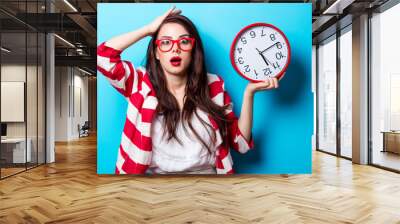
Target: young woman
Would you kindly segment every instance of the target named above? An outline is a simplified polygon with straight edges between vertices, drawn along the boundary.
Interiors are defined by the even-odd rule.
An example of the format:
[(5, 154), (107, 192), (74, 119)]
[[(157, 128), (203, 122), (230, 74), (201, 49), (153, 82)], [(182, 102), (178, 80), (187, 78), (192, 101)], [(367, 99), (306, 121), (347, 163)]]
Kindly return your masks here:
[[(251, 138), (253, 97), (256, 91), (277, 88), (279, 82), (275, 79), (271, 79), (258, 83), (249, 83), (244, 92), (243, 102), (239, 120), (233, 113), (231, 100), (224, 88), (224, 82), (219, 76), (207, 73), (205, 64), (203, 46), (197, 30), (194, 25), (187, 17), (180, 15), (181, 11), (174, 7), (147, 25), (139, 29), (113, 38), (98, 46), (98, 70), (105, 75), (114, 87), (128, 99), (127, 116), (122, 136), (116, 167), (116, 174), (182, 173), (209, 174), (233, 174), (232, 160), (228, 148), (233, 148), (241, 153), (245, 153), (254, 146)], [(121, 60), (120, 55), (122, 51), (146, 36), (152, 36), (147, 52), (146, 68), (136, 68), (128, 61)]]

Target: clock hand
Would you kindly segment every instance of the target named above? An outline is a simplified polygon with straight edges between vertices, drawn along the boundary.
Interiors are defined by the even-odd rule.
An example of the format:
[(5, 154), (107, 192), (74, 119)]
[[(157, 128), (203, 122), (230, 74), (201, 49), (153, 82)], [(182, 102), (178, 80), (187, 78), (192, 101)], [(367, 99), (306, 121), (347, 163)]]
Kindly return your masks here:
[(256, 49), (259, 53), (262, 58), (267, 65), (268, 67), (269, 65), (268, 60), (267, 60), (261, 52), (262, 51), (259, 51), (256, 47)]
[(281, 42), (277, 42), (275, 43), (264, 50), (259, 53), (263, 53), (271, 48), (275, 45)]

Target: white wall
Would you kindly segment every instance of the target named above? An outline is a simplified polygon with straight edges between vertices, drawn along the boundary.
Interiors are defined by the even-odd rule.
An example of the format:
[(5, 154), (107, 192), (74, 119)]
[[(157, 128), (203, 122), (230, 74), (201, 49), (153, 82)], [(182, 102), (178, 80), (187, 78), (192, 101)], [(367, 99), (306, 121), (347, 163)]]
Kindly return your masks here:
[(55, 70), (55, 141), (68, 141), (68, 116), (69, 118), (68, 110), (69, 104), (68, 106), (69, 95), (68, 97), (69, 87), (69, 67), (56, 67)]
[(84, 76), (84, 73), (80, 72), (78, 69), (70, 67), (56, 67), (56, 77), (55, 106), (55, 141), (68, 141), (79, 138), (78, 124), (83, 125), (88, 119), (88, 77)]
[[(74, 107), (73, 109), (75, 113), (73, 113), (74, 115), (72, 121), (72, 127), (71, 133), (74, 138), (77, 138), (79, 133), (77, 128), (78, 124), (83, 125), (85, 121), (88, 121), (88, 77), (83, 77), (79, 71), (80, 70), (76, 70), (75, 69), (74, 82)], [(79, 72), (77, 76), (76, 74), (77, 71)]]
[[(13, 81), (23, 82), (27, 83), (25, 79), (26, 73), (26, 68), (29, 75), (28, 77), (28, 81), (29, 86), (36, 86), (36, 80), (32, 80), (30, 77), (31, 74), (36, 74), (36, 66), (29, 66), (25, 67), (25, 65), (13, 64), (5, 64), (1, 66), (1, 81), (8, 81), (15, 82)], [(36, 123), (37, 117), (36, 113), (32, 113), (32, 111), (36, 111), (37, 104), (36, 93), (36, 87), (34, 88), (27, 88), (27, 102), (29, 109), (27, 114), (28, 126), (28, 138), (31, 133), (35, 133), (36, 138)], [(25, 137), (25, 122), (7, 122), (7, 137)], [(7, 108), (1, 108), (1, 110), (7, 110)]]

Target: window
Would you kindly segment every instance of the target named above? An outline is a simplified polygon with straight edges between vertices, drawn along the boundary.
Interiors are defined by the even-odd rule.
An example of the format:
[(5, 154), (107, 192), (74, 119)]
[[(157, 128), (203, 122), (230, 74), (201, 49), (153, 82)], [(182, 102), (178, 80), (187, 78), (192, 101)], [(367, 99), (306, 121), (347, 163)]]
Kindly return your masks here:
[(340, 155), (348, 158), (352, 158), (352, 31), (350, 25), (341, 32), (340, 41), (339, 46), (340, 44)]
[[(4, 178), (11, 175), (18, 173), (45, 163), (45, 60), (46, 56), (45, 47), (45, 34), (7, 14), (0, 12), (0, 16), (4, 21), (0, 25), (0, 45), (1, 49), (0, 66), (0, 81), (1, 99), (0, 110), (2, 115), (1, 120), (1, 124), (5, 129), (2, 134), (2, 138), (0, 146), (0, 178)], [(7, 6), (15, 10), (19, 16), (23, 16), (27, 13), (43, 13), (41, 6), (46, 2), (37, 0), (38, 1), (0, 1), (0, 7)]]
[(324, 151), (332, 153), (336, 153), (336, 83), (336, 36), (333, 36), (325, 42), (319, 45), (318, 50), (318, 98), (318, 149)]
[(399, 4), (379, 14), (374, 14), (371, 20), (371, 61), (371, 105), (371, 136), (372, 144), (371, 163), (377, 165), (396, 170), (400, 170), (400, 64), (398, 60), (398, 52), (400, 52), (400, 42), (399, 44), (400, 34), (397, 29), (400, 18), (400, 4)]

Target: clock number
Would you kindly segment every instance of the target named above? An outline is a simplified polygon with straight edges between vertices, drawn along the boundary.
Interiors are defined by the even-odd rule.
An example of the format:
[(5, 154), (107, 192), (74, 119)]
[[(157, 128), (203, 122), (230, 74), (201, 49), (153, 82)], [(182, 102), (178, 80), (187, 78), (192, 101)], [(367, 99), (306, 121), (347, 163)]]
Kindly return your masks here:
[(276, 39), (275, 34), (270, 34), (270, 37), (271, 41), (275, 41)]
[(272, 72), (270, 69), (270, 68), (266, 68), (264, 69), (263, 69), (265, 77), (266, 76), (268, 76), (273, 73)]
[(247, 41), (245, 37), (241, 37), (241, 39), (240, 39), (243, 44), (247, 44)]
[(250, 72), (250, 70), (249, 65), (245, 65), (244, 68), (245, 66), (245, 72)]
[(258, 74), (257, 71), (254, 69), (254, 72), (257, 78)]
[(282, 48), (282, 44), (279, 42), (277, 42), (276, 45), (278, 49), (281, 49)]
[(261, 32), (261, 37), (266, 36), (265, 32), (264, 34), (264, 29), (262, 29)]
[(256, 33), (253, 31), (251, 31), (250, 34), (251, 38), (255, 38), (256, 37)]
[(242, 51), (242, 48), (237, 48), (237, 49), (239, 53), (240, 55)]
[(280, 66), (278, 62), (274, 62), (276, 63), (272, 63), (272, 64), (274, 68), (275, 69), (280, 68)]
[(243, 58), (241, 57), (239, 57), (238, 60), (239, 64), (243, 64), (244, 62)]
[(281, 59), (285, 57), (282, 53), (283, 52), (277, 52), (276, 55), (276, 59), (280, 60)]

